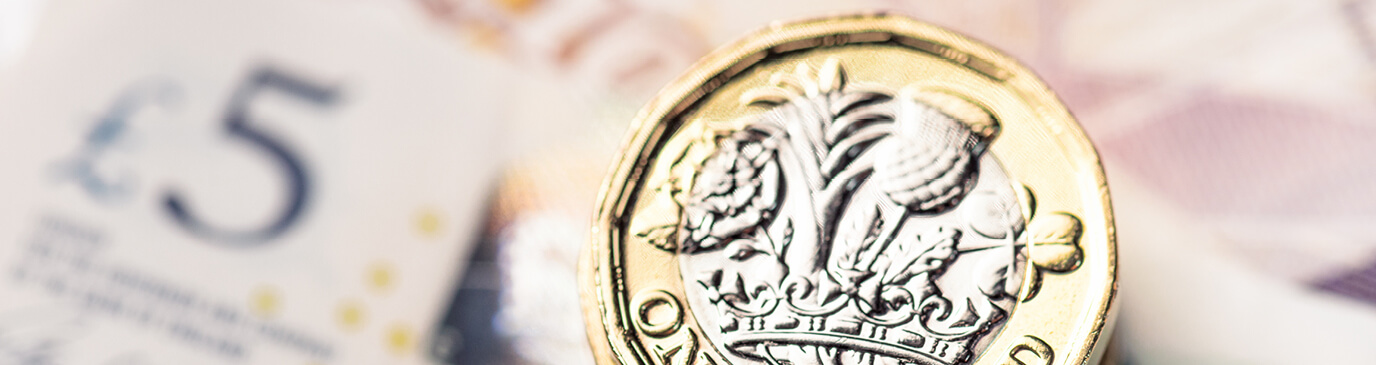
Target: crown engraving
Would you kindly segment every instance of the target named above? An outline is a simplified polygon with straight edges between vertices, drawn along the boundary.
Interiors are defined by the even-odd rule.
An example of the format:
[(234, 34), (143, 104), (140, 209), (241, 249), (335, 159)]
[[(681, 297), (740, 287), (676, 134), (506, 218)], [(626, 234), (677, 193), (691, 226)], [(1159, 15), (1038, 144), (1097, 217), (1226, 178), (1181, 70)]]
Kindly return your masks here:
[(968, 364), (1013, 309), (1026, 260), (1022, 214), (1010, 181), (985, 150), (998, 134), (998, 121), (984, 108), (951, 92), (910, 88), (893, 91), (850, 84), (838, 59), (825, 61), (817, 71), (802, 62), (795, 72), (772, 75), (769, 86), (749, 91), (742, 98), (743, 105), (766, 108), (764, 113), (708, 136), (711, 152), (678, 162), (693, 167), (664, 190), (681, 211), (672, 227), (656, 226), (641, 234), (659, 247), (679, 251), (688, 291), (702, 305), (693, 307), (713, 343), (738, 361), (774, 364)]

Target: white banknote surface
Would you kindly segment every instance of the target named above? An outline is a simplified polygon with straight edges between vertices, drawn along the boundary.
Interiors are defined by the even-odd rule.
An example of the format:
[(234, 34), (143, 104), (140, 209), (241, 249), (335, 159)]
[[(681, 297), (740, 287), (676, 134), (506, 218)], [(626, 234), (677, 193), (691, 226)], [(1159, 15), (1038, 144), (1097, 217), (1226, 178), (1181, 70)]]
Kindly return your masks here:
[(462, 270), (487, 192), (503, 158), (494, 100), (500, 99), (500, 66), (458, 50), (419, 21), (390, 7), (306, 0), (260, 1), (121, 0), (52, 4), (20, 59), (0, 78), (0, 325), (0, 364), (430, 364), (425, 344), (446, 307), (456, 275)]
[(44, 0), (9, 0), (0, 2), (0, 71), (12, 64), (14, 60), (32, 37), (33, 30), (36, 26), (45, 3)]

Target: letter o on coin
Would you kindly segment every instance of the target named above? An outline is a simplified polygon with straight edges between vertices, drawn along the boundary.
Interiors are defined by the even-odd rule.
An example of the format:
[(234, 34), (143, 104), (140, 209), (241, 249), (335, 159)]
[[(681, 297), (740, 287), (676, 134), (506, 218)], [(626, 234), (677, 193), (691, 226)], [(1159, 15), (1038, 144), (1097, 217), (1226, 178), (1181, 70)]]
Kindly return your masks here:
[(637, 312), (633, 318), (636, 325), (640, 330), (650, 336), (661, 337), (671, 334), (677, 330), (682, 323), (683, 311), (676, 298), (666, 291), (662, 290), (646, 290), (637, 294), (633, 300), (631, 308), (634, 308)]

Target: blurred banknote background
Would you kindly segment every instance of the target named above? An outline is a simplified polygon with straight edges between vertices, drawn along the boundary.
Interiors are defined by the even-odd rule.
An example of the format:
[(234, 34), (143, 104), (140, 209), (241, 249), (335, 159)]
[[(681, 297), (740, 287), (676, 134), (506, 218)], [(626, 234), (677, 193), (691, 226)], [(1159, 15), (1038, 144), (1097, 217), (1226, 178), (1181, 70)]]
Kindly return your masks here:
[(1376, 364), (1376, 189), (1376, 26), (1376, 0), (939, 1), (383, 0), (0, 0), (0, 315), (0, 364), (590, 364), (574, 273), (599, 184), (632, 116), (657, 90), (710, 50), (772, 21), (859, 11), (889, 11), (954, 29), (1017, 57), (1044, 78), (1081, 122), (1102, 155), (1112, 189), (1120, 254), (1121, 305), (1116, 340), (1128, 364)]

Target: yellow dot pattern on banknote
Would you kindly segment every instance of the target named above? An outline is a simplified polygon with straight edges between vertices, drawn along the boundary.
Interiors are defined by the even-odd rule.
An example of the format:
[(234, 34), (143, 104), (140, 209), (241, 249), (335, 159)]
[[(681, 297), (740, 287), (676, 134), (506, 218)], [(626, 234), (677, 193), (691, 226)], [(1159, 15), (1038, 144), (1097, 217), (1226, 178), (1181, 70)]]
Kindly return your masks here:
[(438, 237), (443, 227), (443, 221), (439, 212), (429, 208), (422, 208), (417, 215), (415, 225), (418, 232), (423, 236), (429, 238)]
[(353, 331), (358, 329), (365, 323), (365, 311), (362, 305), (355, 301), (345, 301), (339, 305), (337, 312), (337, 319), (338, 323), (343, 330)]
[(513, 14), (520, 15), (525, 15), (535, 8), (542, 1), (538, 0), (495, 0), (495, 3), (503, 9)]
[(501, 52), (506, 43), (507, 34), (503, 33), (503, 29), (495, 25), (483, 22), (476, 22), (466, 22), (459, 25), (463, 29), (462, 33), (469, 46), (476, 50), (495, 53)]
[(415, 336), (408, 326), (397, 324), (388, 329), (385, 336), (385, 344), (388, 350), (395, 355), (403, 355), (409, 353), (415, 345)]
[(366, 282), (369, 287), (375, 291), (385, 291), (391, 288), (394, 284), (395, 279), (394, 274), (394, 270), (390, 264), (383, 262), (379, 262), (371, 266), (368, 270), (366, 276)]
[(282, 299), (276, 288), (269, 286), (259, 286), (250, 296), (250, 307), (253, 313), (261, 317), (271, 317), (277, 314), (280, 310)]

